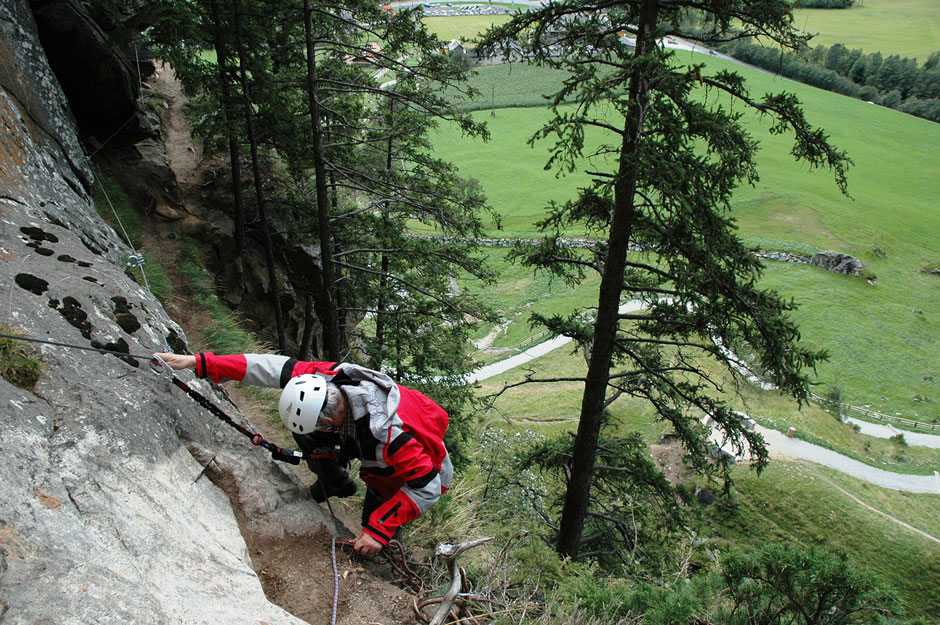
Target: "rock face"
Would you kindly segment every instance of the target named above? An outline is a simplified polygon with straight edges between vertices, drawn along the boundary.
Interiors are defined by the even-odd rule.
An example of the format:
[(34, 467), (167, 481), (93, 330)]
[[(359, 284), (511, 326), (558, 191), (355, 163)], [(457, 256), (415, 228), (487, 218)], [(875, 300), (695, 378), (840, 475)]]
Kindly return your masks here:
[(847, 275), (859, 275), (864, 268), (864, 264), (856, 258), (846, 254), (834, 251), (825, 251), (814, 254), (810, 260), (810, 264), (820, 267), (827, 270)]
[[(152, 295), (125, 275), (119, 263), (131, 252), (97, 216), (89, 195), (92, 177), (63, 94), (44, 59), (26, 0), (0, 2), (0, 247), (1, 322), (15, 326), (27, 336), (87, 347), (101, 347), (128, 355), (112, 355), (53, 345), (37, 345), (46, 368), (32, 393), (0, 380), (0, 620), (5, 624), (59, 623), (246, 623), (302, 623), (265, 598), (236, 519), (236, 512), (253, 533), (273, 537), (319, 533), (332, 527), (293, 474), (148, 369), (147, 356), (153, 352), (185, 348), (186, 338)], [(180, 375), (237, 419), (243, 419), (223, 395), (207, 383)]]
[[(276, 323), (270, 292), (270, 283), (265, 256), (261, 245), (250, 242), (260, 235), (256, 232), (240, 255), (235, 255), (234, 214), (231, 196), (231, 176), (227, 168), (201, 185), (203, 209), (187, 206), (196, 219), (180, 221), (180, 233), (205, 242), (206, 259), (227, 305), (236, 310), (251, 312), (247, 316), (255, 325), (251, 328), (257, 335), (265, 337), (271, 344), (277, 344)], [(308, 246), (298, 246), (278, 233), (290, 231), (297, 226), (279, 215), (273, 206), (269, 211), (272, 222), (272, 245), (278, 252), (276, 272), (287, 345), (286, 353), (295, 354), (301, 359), (322, 353), (321, 329), (312, 294), (319, 291), (319, 250)], [(253, 207), (249, 207), (249, 220), (256, 222), (257, 218)], [(250, 180), (243, 180), (243, 186), (250, 189)], [(248, 165), (243, 163), (242, 172), (250, 171)]]
[[(76, 0), (29, 0), (39, 37), (56, 78), (64, 90), (84, 135), (95, 136), (100, 143), (117, 134), (125, 141), (136, 140), (151, 136), (156, 129), (148, 120), (143, 108), (138, 103), (140, 81), (153, 66), (138, 61), (139, 53), (131, 41), (117, 43), (118, 23), (102, 8), (97, 16), (90, 13), (99, 3), (89, 3)], [(122, 15), (118, 20), (132, 18)]]

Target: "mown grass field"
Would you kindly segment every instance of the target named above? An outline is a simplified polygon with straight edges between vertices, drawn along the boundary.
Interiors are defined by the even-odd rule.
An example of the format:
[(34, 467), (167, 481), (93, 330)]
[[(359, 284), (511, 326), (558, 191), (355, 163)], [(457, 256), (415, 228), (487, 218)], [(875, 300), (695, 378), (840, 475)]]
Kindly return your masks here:
[[(505, 23), (511, 18), (511, 14), (497, 14), (492, 15), (444, 16), (427, 16), (422, 19), (429, 31), (437, 35), (440, 40), (447, 42), (456, 39), (470, 39), (486, 30), (491, 26)], [(511, 7), (506, 4), (500, 6)]]
[(800, 29), (816, 35), (810, 45), (823, 44), (829, 46), (841, 42), (850, 49), (859, 48), (868, 53), (880, 52), (885, 56), (893, 54), (915, 58), (922, 64), (932, 52), (940, 50), (940, 4), (934, 0), (856, 0), (856, 6), (846, 10), (802, 9), (794, 11), (794, 24)]

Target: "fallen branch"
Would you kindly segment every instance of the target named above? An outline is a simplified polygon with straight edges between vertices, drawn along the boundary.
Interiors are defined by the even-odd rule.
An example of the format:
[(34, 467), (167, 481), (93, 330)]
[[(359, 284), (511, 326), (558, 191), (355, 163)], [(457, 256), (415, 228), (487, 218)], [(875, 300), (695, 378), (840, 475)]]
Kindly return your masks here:
[(441, 599), (441, 604), (429, 625), (440, 625), (444, 624), (463, 585), (463, 575), (457, 564), (456, 560), (459, 555), (468, 550), (490, 541), (492, 537), (474, 540), (462, 542), (456, 545), (448, 543), (441, 543), (437, 548), (435, 554), (438, 558), (446, 561), (451, 578), (451, 584), (448, 590)]

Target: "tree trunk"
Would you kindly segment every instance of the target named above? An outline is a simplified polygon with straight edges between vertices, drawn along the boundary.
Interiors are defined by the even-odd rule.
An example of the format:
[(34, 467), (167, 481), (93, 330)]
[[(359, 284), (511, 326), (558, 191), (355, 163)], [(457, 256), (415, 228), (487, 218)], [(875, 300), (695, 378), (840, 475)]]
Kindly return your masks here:
[(297, 357), (302, 360), (313, 360), (313, 351), (312, 344), (313, 342), (314, 328), (316, 324), (316, 317), (314, 313), (313, 298), (310, 294), (303, 294), (304, 302), (304, 327), (298, 355)]
[[(614, 344), (618, 325), (619, 306), (625, 271), (625, 263), (635, 217), (634, 200), (645, 116), (649, 96), (645, 70), (636, 67), (630, 79), (630, 106), (625, 119), (618, 174), (614, 187), (614, 206), (607, 243), (608, 247), (600, 287), (593, 342), (583, 396), (578, 429), (574, 445), (571, 469), (561, 519), (557, 550), (562, 555), (576, 558), (588, 509), (598, 440), (602, 424)], [(650, 52), (655, 44), (653, 33), (657, 22), (658, 0), (647, 0), (641, 13), (636, 42), (635, 56), (639, 58)]]
[(239, 59), (239, 71), (245, 109), (246, 125), (249, 142), (254, 183), (258, 207), (258, 211), (269, 280), (269, 287), (274, 310), (279, 350), (283, 353), (287, 352), (286, 338), (274, 257), (265, 209), (265, 199), (262, 183), (256, 137), (254, 132), (252, 102), (245, 64), (246, 58), (241, 17), (240, 0), (234, 0), (233, 11)]
[(377, 346), (376, 361), (378, 367), (381, 367), (382, 362), (386, 356), (387, 348), (386, 326), (387, 324), (388, 299), (385, 294), (389, 288), (389, 283), (388, 274), (390, 266), (390, 261), (388, 253), (382, 253), (381, 260), (380, 293), (377, 305), (376, 324), (376, 342)]
[(226, 134), (229, 143), (230, 163), (234, 209), (234, 223), (235, 253), (236, 259), (242, 255), (244, 248), (244, 205), (241, 184), (240, 153), (234, 116), (231, 109), (232, 103), (231, 87), (229, 83), (230, 66), (229, 61), (228, 49), (225, 43), (220, 9), (218, 0), (211, 0), (211, 10), (213, 21), (213, 41), (217, 56), (217, 63), (221, 94), (221, 102)]
[(329, 198), (328, 194), (326, 168), (323, 155), (321, 117), (317, 94), (318, 84), (312, 24), (312, 10), (310, 0), (304, 0), (304, 24), (306, 45), (307, 77), (307, 94), (310, 113), (311, 133), (321, 254), (321, 288), (318, 294), (319, 312), (323, 326), (323, 348), (327, 359), (336, 360), (340, 358), (340, 336), (335, 299), (335, 285)]
[[(344, 290), (335, 286), (333, 293), (337, 331), (337, 345), (346, 346), (348, 315), (345, 299)], [(335, 172), (331, 168), (328, 172), (328, 193), (330, 200), (330, 215), (339, 215), (338, 198), (339, 193)], [(332, 255), (340, 254), (342, 249), (337, 241), (333, 238)], [(331, 126), (327, 120), (325, 137), (327, 142), (331, 141)], [(338, 284), (342, 278), (334, 266), (334, 284)]]
[[(381, 270), (379, 296), (377, 305), (376, 324), (376, 339), (377, 349), (376, 358), (379, 368), (385, 356), (386, 348), (386, 339), (385, 334), (388, 300), (385, 294), (389, 287), (388, 275), (390, 263), (389, 255), (383, 252), (381, 258)], [(386, 172), (390, 174), (392, 166), (393, 138), (389, 136), (387, 144)], [(394, 101), (389, 102), (390, 117), (394, 110)], [(383, 224), (387, 223), (387, 215), (383, 215)], [(388, 208), (388, 202), (386, 202), (386, 211)], [(390, 229), (386, 227), (386, 233)]]

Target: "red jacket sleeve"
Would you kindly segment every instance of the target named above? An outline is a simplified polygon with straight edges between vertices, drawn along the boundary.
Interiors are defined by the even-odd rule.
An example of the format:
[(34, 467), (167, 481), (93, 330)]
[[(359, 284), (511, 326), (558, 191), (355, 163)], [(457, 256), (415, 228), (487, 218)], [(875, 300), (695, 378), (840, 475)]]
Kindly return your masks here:
[(230, 380), (240, 381), (252, 385), (276, 388), (283, 388), (292, 377), (306, 373), (318, 373), (335, 374), (331, 369), (336, 363), (300, 361), (284, 355), (260, 354), (218, 355), (210, 352), (196, 353), (196, 374), (200, 377), (207, 377), (218, 383)]
[(229, 380), (242, 381), (247, 369), (247, 355), (216, 355), (210, 352), (195, 353), (196, 363), (195, 371), (198, 377), (203, 378), (208, 377), (218, 383)]

